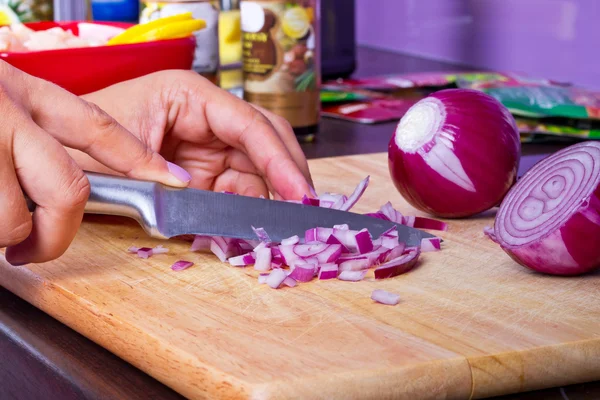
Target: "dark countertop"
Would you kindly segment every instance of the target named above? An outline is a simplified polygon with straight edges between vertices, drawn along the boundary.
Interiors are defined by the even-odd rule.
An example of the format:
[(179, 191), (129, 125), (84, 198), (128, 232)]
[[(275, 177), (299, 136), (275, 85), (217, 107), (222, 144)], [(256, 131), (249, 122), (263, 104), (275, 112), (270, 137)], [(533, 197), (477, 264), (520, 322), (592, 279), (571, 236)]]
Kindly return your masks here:
[[(0, 399), (46, 400), (95, 399), (181, 399), (182, 397), (160, 383), (64, 325), (0, 287)], [(375, 125), (363, 125), (328, 119), (323, 119), (317, 141), (302, 145), (307, 157), (312, 158), (384, 152), (395, 127), (394, 123)], [(360, 48), (358, 53), (359, 65), (355, 75), (364, 76), (396, 72), (417, 72), (466, 69), (445, 63), (364, 48)], [(600, 398), (600, 382), (583, 384), (495, 398), (497, 400), (588, 400)], [(560, 148), (560, 145), (524, 145), (521, 173), (542, 157)]]

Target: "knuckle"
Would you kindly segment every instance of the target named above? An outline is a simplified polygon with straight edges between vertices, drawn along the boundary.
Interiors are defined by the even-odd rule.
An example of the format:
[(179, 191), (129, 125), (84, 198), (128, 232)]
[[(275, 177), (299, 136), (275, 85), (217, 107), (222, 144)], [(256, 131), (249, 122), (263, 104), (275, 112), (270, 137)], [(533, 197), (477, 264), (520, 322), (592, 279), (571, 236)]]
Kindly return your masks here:
[(86, 111), (88, 118), (96, 128), (105, 131), (110, 131), (116, 129), (119, 125), (117, 121), (108, 114), (97, 105), (93, 103), (87, 102)]
[(75, 173), (70, 173), (66, 179), (62, 193), (63, 193), (63, 203), (66, 207), (75, 208), (84, 207), (90, 195), (90, 186), (89, 181), (83, 171), (77, 169)]

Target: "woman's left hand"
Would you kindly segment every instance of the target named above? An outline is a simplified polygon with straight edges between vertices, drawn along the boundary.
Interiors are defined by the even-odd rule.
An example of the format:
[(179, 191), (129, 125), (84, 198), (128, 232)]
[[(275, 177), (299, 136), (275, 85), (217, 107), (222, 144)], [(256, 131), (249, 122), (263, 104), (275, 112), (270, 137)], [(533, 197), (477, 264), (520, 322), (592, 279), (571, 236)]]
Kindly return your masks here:
[[(269, 191), (278, 199), (300, 199), (304, 194), (315, 195), (307, 161), (287, 120), (254, 106), (217, 87), (194, 72), (186, 71), (163, 71), (118, 84), (82, 97), (88, 101), (96, 104), (149, 146), (170, 161), (186, 169), (192, 176), (190, 187), (208, 190), (233, 192), (249, 196), (269, 196)], [(91, 171), (117, 174), (78, 151), (67, 149), (82, 168)]]

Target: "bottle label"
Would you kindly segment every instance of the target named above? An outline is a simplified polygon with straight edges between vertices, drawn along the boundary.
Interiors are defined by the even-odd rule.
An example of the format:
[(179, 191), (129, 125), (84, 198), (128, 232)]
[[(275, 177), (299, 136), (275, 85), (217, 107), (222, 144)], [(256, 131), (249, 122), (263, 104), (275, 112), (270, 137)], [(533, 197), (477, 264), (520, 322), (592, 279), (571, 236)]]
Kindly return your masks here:
[(162, 2), (158, 2), (147, 0), (141, 0), (140, 24), (161, 18), (188, 12), (192, 12), (193, 18), (202, 19), (206, 21), (206, 27), (194, 33), (197, 42), (193, 64), (193, 68), (196, 72), (216, 75), (219, 61), (218, 30), (219, 6), (217, 1), (184, 1), (178, 2), (174, 1)]
[(295, 0), (281, 1), (258, 0), (241, 2), (241, 17), (244, 82), (244, 96), (246, 100), (263, 107), (285, 118), (295, 127), (303, 127), (312, 126), (318, 123), (320, 108), (319, 94), (320, 74), (317, 47), (316, 0)]

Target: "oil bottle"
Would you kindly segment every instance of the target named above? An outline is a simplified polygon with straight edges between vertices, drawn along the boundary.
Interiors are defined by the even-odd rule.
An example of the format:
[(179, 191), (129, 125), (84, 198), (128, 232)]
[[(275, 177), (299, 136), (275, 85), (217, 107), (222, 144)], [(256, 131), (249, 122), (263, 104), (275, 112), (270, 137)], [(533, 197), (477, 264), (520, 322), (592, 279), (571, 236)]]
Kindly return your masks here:
[(244, 99), (271, 111), (289, 121), (299, 141), (303, 142), (312, 141), (317, 133), (320, 119), (320, 100), (319, 89), (321, 82), (319, 20), (320, 15), (319, 0), (242, 0), (240, 4), (242, 37), (242, 52), (244, 83)]

